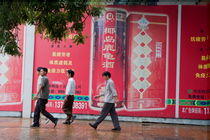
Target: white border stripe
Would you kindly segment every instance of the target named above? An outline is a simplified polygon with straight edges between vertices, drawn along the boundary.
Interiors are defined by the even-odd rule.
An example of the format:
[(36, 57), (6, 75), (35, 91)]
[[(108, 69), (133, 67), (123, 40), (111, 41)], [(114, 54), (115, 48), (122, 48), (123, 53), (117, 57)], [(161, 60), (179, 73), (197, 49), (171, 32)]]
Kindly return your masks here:
[(182, 5), (178, 5), (178, 22), (177, 37), (177, 56), (176, 71), (176, 99), (175, 118), (179, 118), (179, 99), (180, 83), (180, 62), (181, 44), (180, 46), (181, 42), (181, 19), (182, 9)]
[(33, 74), (34, 54), (35, 36), (35, 26), (31, 25), (25, 25), (24, 30), (24, 47), (23, 58), (22, 83), (23, 104), (22, 117), (25, 118), (30, 118), (31, 114), (32, 96), (32, 90)]
[(92, 82), (93, 70), (92, 66), (93, 68), (93, 55), (94, 51), (93, 53), (94, 49), (94, 43), (93, 45), (95, 35), (94, 34), (94, 30), (93, 32), (94, 28), (94, 20), (95, 19), (91, 18), (91, 40), (90, 55), (90, 66), (89, 71), (90, 69), (89, 76), (89, 105), (88, 103), (90, 109), (91, 108), (92, 109), (91, 103), (92, 101)]
[(170, 50), (169, 45), (169, 29), (170, 23), (169, 16), (165, 16), (167, 17), (167, 28), (166, 43), (166, 66), (165, 70), (166, 68), (165, 81), (165, 110), (167, 107), (168, 93), (169, 93), (168, 88), (168, 76), (169, 74), (168, 73), (169, 69), (168, 71), (169, 67), (169, 48)]

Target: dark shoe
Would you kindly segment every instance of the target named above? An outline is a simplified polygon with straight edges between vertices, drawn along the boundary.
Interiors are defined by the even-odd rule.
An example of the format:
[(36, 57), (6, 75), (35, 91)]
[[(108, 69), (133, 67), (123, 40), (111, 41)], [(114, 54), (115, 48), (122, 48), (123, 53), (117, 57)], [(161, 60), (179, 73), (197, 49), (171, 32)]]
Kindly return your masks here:
[(67, 124), (70, 125), (72, 123), (70, 121), (66, 121), (64, 122), (63, 123), (63, 124)]
[(76, 116), (73, 116), (71, 120), (71, 123), (73, 123), (76, 118)]
[(55, 118), (54, 125), (54, 129), (56, 127), (58, 122), (58, 118)]
[(29, 127), (34, 128), (39, 127), (39, 124), (33, 124)]
[(121, 130), (120, 126), (119, 128), (113, 128), (112, 131), (121, 131)]
[(94, 125), (90, 123), (89, 124), (92, 128), (97, 129), (97, 126)]

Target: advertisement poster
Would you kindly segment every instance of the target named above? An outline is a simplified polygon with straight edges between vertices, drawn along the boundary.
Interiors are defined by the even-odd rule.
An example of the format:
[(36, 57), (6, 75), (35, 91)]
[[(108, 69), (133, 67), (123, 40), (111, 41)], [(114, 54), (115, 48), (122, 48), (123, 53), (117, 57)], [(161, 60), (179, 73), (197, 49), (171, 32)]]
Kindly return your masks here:
[[(65, 90), (68, 78), (67, 79), (66, 69), (71, 69), (75, 71), (76, 89), (76, 93), (74, 107), (74, 111), (77, 113), (87, 113), (88, 107), (89, 95), (88, 97), (89, 85), (90, 52), (90, 47), (91, 41), (90, 37), (86, 39), (85, 45), (81, 45), (77, 46), (73, 43), (72, 38), (75, 36), (71, 33), (66, 40), (61, 42), (51, 42), (43, 37), (42, 35), (36, 33), (35, 40), (35, 57), (34, 66), (33, 89), (33, 94), (36, 93), (37, 85), (37, 78), (38, 78), (36, 70), (37, 67), (44, 67), (48, 68), (48, 76), (50, 83), (50, 92), (49, 101), (47, 105), (48, 111), (53, 112), (61, 113), (62, 109), (63, 101), (65, 97)], [(84, 29), (84, 34), (89, 36), (89, 34), (91, 31), (91, 18), (87, 18), (86, 27), (88, 27)], [(34, 101), (33, 103), (32, 109), (34, 109)]]
[(126, 65), (127, 63), (126, 82), (126, 108), (131, 111), (135, 111), (164, 110), (167, 108), (168, 90), (168, 62), (169, 50), (168, 46), (169, 40), (168, 41), (169, 33), (169, 17), (165, 14), (133, 12), (128, 17), (128, 24), (127, 35), (131, 37), (127, 42), (127, 58)]
[[(22, 111), (22, 96), (21, 92), (22, 76), (22, 57), (17, 57), (0, 54), (0, 111)], [(23, 49), (23, 44), (24, 30), (24, 26), (22, 25), (23, 26), (19, 26), (19, 30), (17, 30), (14, 32), (18, 34), (18, 36), (17, 40), (19, 48)]]
[[(209, 84), (210, 74), (210, 57), (209, 34), (209, 18), (210, 14), (207, 6), (182, 6), (182, 22), (181, 39), (182, 37), (181, 44), (181, 59), (180, 66), (181, 70), (180, 77), (180, 107), (179, 114), (180, 118), (201, 119), (209, 119), (210, 113), (210, 88)], [(187, 16), (191, 14), (194, 16)]]
[[(41, 34), (36, 34), (35, 41), (35, 52), (33, 90), (33, 96), (36, 92), (37, 80), (36, 68), (40, 66), (49, 68), (48, 77), (50, 81), (50, 92), (49, 101), (47, 105), (47, 111), (54, 113), (62, 113), (62, 107), (65, 94), (65, 89), (67, 82), (66, 69), (73, 69), (75, 72), (76, 85), (77, 83), (74, 106), (74, 114), (98, 114), (103, 104), (103, 100), (94, 100), (93, 96), (100, 94), (104, 88), (104, 82), (101, 76), (102, 72), (109, 70), (112, 74), (112, 78), (115, 82), (118, 95), (120, 102), (116, 105), (119, 115), (124, 116), (166, 117), (175, 117), (175, 100), (176, 62), (176, 58), (177, 20), (178, 6), (156, 6), (152, 7), (136, 6), (122, 6), (106, 8), (103, 14), (97, 18), (90, 17), (86, 20), (85, 25), (84, 34), (88, 36), (84, 45), (74, 45), (71, 40), (74, 35), (70, 34), (68, 38), (64, 41), (55, 43), (45, 39)], [(32, 107), (34, 110), (34, 101)]]

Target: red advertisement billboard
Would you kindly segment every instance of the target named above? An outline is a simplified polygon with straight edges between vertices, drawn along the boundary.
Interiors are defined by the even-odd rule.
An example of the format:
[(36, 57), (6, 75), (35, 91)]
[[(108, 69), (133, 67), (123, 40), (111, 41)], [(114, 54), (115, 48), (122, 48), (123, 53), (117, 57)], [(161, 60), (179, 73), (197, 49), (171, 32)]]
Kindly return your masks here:
[[(88, 108), (88, 103), (89, 97), (87, 96), (89, 88), (89, 71), (90, 65), (89, 67), (90, 55), (90, 46), (91, 42), (90, 37), (86, 39), (86, 44), (77, 46), (72, 42), (73, 34), (69, 35), (69, 37), (64, 41), (55, 43), (43, 38), (43, 35), (36, 34), (35, 39), (35, 55), (34, 66), (33, 89), (33, 93), (36, 93), (37, 84), (37, 79), (38, 77), (36, 73), (36, 68), (41, 66), (42, 67), (48, 67), (48, 76), (50, 83), (50, 92), (49, 101), (47, 105), (49, 112), (55, 112), (62, 113), (62, 108), (63, 102), (65, 95), (65, 90), (67, 82), (67, 78), (66, 71), (68, 69), (73, 69), (75, 72), (75, 78), (77, 87), (76, 88), (76, 94), (78, 99), (75, 99), (76, 101), (74, 105), (75, 111), (77, 113), (87, 113), (82, 109)], [(87, 18), (86, 27), (83, 34), (89, 35), (91, 31), (91, 18)], [(33, 110), (35, 108), (32, 106)]]
[(174, 117), (175, 108), (174, 103), (175, 96), (176, 62), (176, 58), (177, 20), (177, 6), (156, 6), (152, 7), (136, 6), (120, 6), (106, 8), (103, 14), (98, 18), (88, 18), (85, 23), (85, 27), (84, 34), (88, 35), (85, 44), (77, 46), (71, 42), (71, 38), (75, 35), (69, 35), (69, 39), (58, 43), (54, 43), (45, 39), (40, 35), (36, 33), (35, 44), (34, 79), (33, 84), (33, 93), (36, 93), (36, 81), (37, 83), (36, 67), (40, 66), (49, 68), (50, 91), (51, 90), (47, 109), (51, 112), (62, 113), (62, 106), (65, 95), (64, 91), (67, 82), (67, 78), (65, 73), (66, 69), (72, 69), (76, 71), (75, 79), (77, 84), (74, 107), (74, 113), (79, 114), (98, 114), (102, 103), (101, 100), (94, 101), (92, 97), (103, 91), (103, 80), (101, 76), (103, 71), (108, 70), (112, 72), (112, 77), (115, 82), (119, 98), (121, 102), (117, 106), (118, 114), (124, 116), (136, 116), (159, 117)]
[(168, 41), (169, 25), (169, 19), (168, 15), (164, 14), (151, 13), (137, 12), (132, 12), (128, 17), (128, 23), (127, 35), (130, 37), (127, 42), (127, 58), (126, 89), (126, 108), (131, 111), (161, 110), (167, 109), (168, 89), (168, 51), (169, 51), (168, 47), (169, 39)]
[(122, 9), (111, 8), (107, 8), (103, 15), (99, 17), (93, 18), (93, 35), (94, 33), (92, 48), (91, 47), (92, 52), (92, 56), (91, 58), (92, 62), (92, 67), (90, 71), (92, 72), (91, 76), (92, 80), (90, 80), (91, 87), (90, 96), (91, 97), (90, 106), (92, 109), (97, 110), (101, 108), (103, 104), (103, 98), (96, 99), (93, 97), (102, 93), (105, 87), (104, 81), (101, 77), (101, 73), (105, 71), (109, 71), (114, 74), (112, 78), (117, 86), (116, 89), (118, 93), (118, 98), (119, 102), (116, 107), (119, 108), (123, 108), (124, 96), (124, 75), (125, 65), (124, 61), (125, 57), (125, 53), (124, 53), (126, 45), (125, 43), (126, 39), (126, 21), (127, 11)]
[[(124, 116), (135, 116), (150, 117), (175, 118), (176, 88), (177, 38), (178, 12), (178, 6), (152, 6), (148, 7), (142, 6), (108, 6), (100, 17), (89, 17), (85, 22), (84, 34), (88, 36), (86, 40), (85, 44), (76, 46), (72, 41), (74, 34), (70, 34), (66, 40), (59, 42), (52, 42), (46, 39), (41, 34), (36, 34), (35, 39), (34, 73), (33, 78), (33, 96), (36, 92), (37, 84), (37, 80), (36, 67), (47, 67), (49, 71), (48, 75), (50, 82), (50, 94), (47, 109), (53, 113), (63, 113), (62, 108), (67, 81), (66, 70), (72, 68), (75, 72), (76, 88), (74, 110), (74, 114), (98, 114), (103, 104), (103, 98), (97, 101), (92, 97), (99, 94), (104, 90), (104, 82), (101, 76), (102, 72), (107, 70), (112, 73), (112, 79), (114, 80), (120, 102), (116, 105), (119, 115)], [(182, 6), (181, 21), (180, 80), (179, 103), (179, 118), (198, 119), (209, 119), (210, 109), (210, 90), (209, 86), (210, 72), (210, 44), (209, 37), (210, 29), (209, 25), (210, 7), (205, 5), (197, 6)], [(0, 55), (0, 111), (22, 111), (22, 96), (21, 92), (22, 76), (22, 57), (15, 57)], [(18, 40), (19, 47), (23, 49), (24, 26), (20, 26), (18, 33)], [(34, 110), (34, 101), (32, 107)]]
[[(0, 54), (0, 111), (22, 111), (22, 96), (21, 92), (22, 80), (22, 57), (14, 57), (2, 54)], [(24, 30), (24, 26), (22, 25), (23, 26), (19, 26), (19, 30), (17, 30), (14, 32), (18, 34), (18, 35), (17, 42), (18, 40), (18, 45), (22, 50), (23, 48), (23, 44)]]
[[(210, 75), (210, 57), (209, 34), (209, 18), (210, 14), (209, 10), (207, 6), (182, 6), (182, 19), (181, 42), (181, 59), (180, 66), (181, 70), (180, 77), (180, 103), (179, 114), (180, 118), (201, 119), (208, 119), (210, 115), (210, 99), (209, 101), (210, 89), (209, 83)], [(188, 16), (192, 14), (194, 16)]]

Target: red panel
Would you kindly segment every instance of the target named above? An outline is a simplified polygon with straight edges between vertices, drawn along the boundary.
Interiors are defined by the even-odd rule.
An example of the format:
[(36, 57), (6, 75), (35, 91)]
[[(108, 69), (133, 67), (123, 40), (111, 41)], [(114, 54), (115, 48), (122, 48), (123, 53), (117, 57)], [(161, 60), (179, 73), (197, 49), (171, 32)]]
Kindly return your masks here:
[[(107, 23), (104, 17), (104, 22), (99, 23), (101, 28), (113, 27), (117, 33), (113, 35), (107, 34), (101, 31), (100, 35), (96, 32), (93, 36), (97, 39), (92, 41), (96, 45), (93, 48), (93, 63), (92, 82), (93, 92), (97, 93), (97, 88), (103, 81), (101, 74), (104, 70), (108, 70), (112, 72), (112, 76), (116, 86), (120, 100), (124, 102), (123, 106), (120, 105), (118, 110), (120, 115), (131, 116), (169, 117), (174, 117), (175, 107), (172, 105), (167, 105), (167, 99), (175, 99), (175, 74), (176, 66), (174, 62), (176, 61), (176, 48), (177, 26), (177, 6), (157, 6), (153, 7), (135, 6), (121, 6), (113, 8), (120, 8), (118, 9), (110, 10), (109, 16), (105, 14), (105, 17), (112, 18), (111, 14), (115, 16), (113, 22)], [(96, 31), (98, 29), (91, 29), (91, 25), (92, 23), (91, 18), (87, 19), (84, 33), (88, 35), (89, 37), (84, 45), (77, 46), (68, 39), (59, 43), (53, 43), (46, 40), (42, 39), (40, 35), (36, 35), (35, 61), (34, 70), (33, 94), (36, 92), (36, 86), (37, 78), (35, 70), (36, 67), (41, 66), (51, 69), (48, 75), (51, 85), (51, 95), (65, 95), (57, 92), (64, 90), (67, 81), (66, 76), (62, 69), (74, 69), (76, 73), (75, 79), (78, 86), (76, 95), (78, 96), (82, 95), (91, 97), (92, 93), (89, 93), (90, 69), (90, 54), (91, 46), (90, 36), (92, 30)], [(125, 66), (125, 62), (129, 56), (129, 52), (125, 55), (125, 51), (132, 51), (132, 45), (125, 45), (125, 38), (130, 42), (134, 36), (131, 32), (135, 33), (139, 32), (137, 25), (128, 27), (131, 24), (127, 23), (127, 27), (123, 26), (123, 22), (128, 22), (132, 15), (135, 21), (141, 19), (142, 14), (139, 15), (131, 14), (131, 12), (150, 13), (146, 17), (152, 24), (148, 26), (150, 28), (146, 31), (152, 40), (149, 45), (152, 52), (148, 54), (152, 64), (148, 66), (148, 69), (152, 74), (147, 80), (152, 84), (145, 93), (144, 96), (144, 100), (140, 100), (140, 101), (143, 106), (143, 111), (138, 104), (136, 110), (129, 109), (128, 105), (128, 101), (125, 97), (135, 93), (126, 92), (122, 87), (126, 85), (131, 86), (129, 79), (125, 80), (125, 71), (130, 69), (130, 65)], [(113, 44), (116, 49), (116, 52), (107, 51), (116, 59), (111, 61), (108, 56), (104, 57), (104, 51), (99, 50), (107, 44), (102, 40), (108, 36), (112, 36), (115, 42)], [(76, 101), (77, 102), (84, 103), (83, 109), (79, 108), (77, 103), (74, 108), (74, 113), (87, 114), (98, 114), (100, 109), (101, 108), (95, 109), (92, 103)], [(61, 108), (63, 100), (49, 100), (48, 107), (50, 112), (62, 112)], [(108, 62), (116, 61), (114, 69), (103, 67), (103, 61)], [(70, 57), (61, 57), (53, 56), (54, 53), (64, 52), (65, 53), (70, 52)], [(72, 65), (58, 65), (61, 60), (72, 61)], [(124, 20), (119, 18), (124, 14), (131, 15)], [(161, 54), (161, 58), (156, 60), (155, 56)], [(138, 95), (137, 97), (132, 99), (139, 100)], [(116, 22), (117, 16), (120, 20)], [(166, 57), (166, 50), (168, 50), (168, 54)], [(167, 68), (168, 72), (166, 75), (166, 69)], [(71, 49), (68, 45), (72, 45)], [(131, 72), (127, 77), (131, 76)], [(126, 31), (126, 28), (131, 30)], [(165, 82), (167, 78), (168, 83)]]
[[(207, 107), (207, 100), (210, 93), (210, 87), (208, 81), (210, 77), (209, 67), (210, 63), (210, 54), (209, 43), (209, 31), (208, 33), (209, 26), (208, 21), (210, 14), (209, 10), (207, 6), (182, 6), (182, 16), (181, 49), (181, 58), (180, 93), (180, 99), (187, 100), (182, 104), (189, 104), (184, 106), (180, 106), (180, 118), (203, 119), (207, 119), (210, 113), (209, 103)], [(187, 101), (191, 102), (192, 103), (187, 103)]]
[[(0, 111), (22, 111), (22, 97), (21, 93), (22, 75), (22, 57), (17, 57), (7, 56), (0, 55), (0, 79)], [(24, 31), (24, 27), (22, 24), (20, 27), (19, 25), (18, 36), (18, 45), (22, 50), (23, 48), (23, 43)]]

